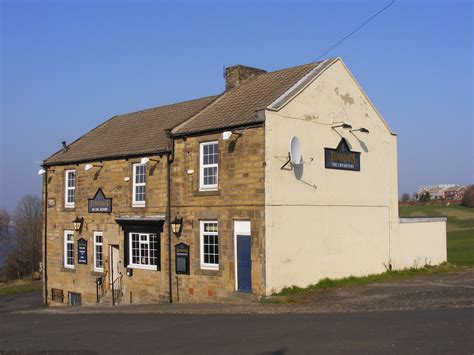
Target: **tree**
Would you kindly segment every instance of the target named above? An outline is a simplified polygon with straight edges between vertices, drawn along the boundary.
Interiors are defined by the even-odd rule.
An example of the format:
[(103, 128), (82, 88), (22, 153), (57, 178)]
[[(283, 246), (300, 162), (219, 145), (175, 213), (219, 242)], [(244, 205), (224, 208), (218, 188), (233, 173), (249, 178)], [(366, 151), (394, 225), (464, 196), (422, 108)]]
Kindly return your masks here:
[(7, 254), (10, 249), (10, 222), (11, 218), (9, 214), (6, 210), (0, 210), (0, 267), (2, 267), (6, 258)]
[(470, 185), (466, 190), (463, 197), (462, 204), (464, 206), (473, 208), (474, 206), (474, 185)]
[[(13, 224), (13, 233), (11, 233), (11, 229), (7, 227), (7, 238), (2, 238), (7, 247), (4, 249), (4, 264), (2, 270), (3, 278), (10, 279), (19, 278), (32, 275), (39, 271), (39, 265), (42, 255), (41, 244), (42, 246), (42, 214), (41, 201), (37, 196), (31, 195), (26, 195), (21, 199), (16, 208), (11, 219), (13, 223), (10, 222), (10, 218), (8, 215), (8, 224)], [(3, 213), (0, 217), (2, 220), (0, 228), (5, 236), (5, 223), (7, 216)]]
[(429, 192), (426, 191), (422, 193), (419, 199), (421, 201), (419, 202), (425, 203), (430, 201), (431, 200), (431, 196), (430, 196)]
[(406, 202), (410, 201), (410, 195), (407, 193), (403, 193), (402, 196), (401, 200), (402, 202)]
[(42, 210), (41, 201), (37, 196), (31, 195), (26, 195), (21, 199), (16, 208), (13, 215), (13, 219), (15, 231), (15, 239), (17, 246), (17, 253), (19, 253), (27, 263), (26, 268), (33, 273), (39, 270), (39, 263), (42, 255), (41, 248), (42, 222)]

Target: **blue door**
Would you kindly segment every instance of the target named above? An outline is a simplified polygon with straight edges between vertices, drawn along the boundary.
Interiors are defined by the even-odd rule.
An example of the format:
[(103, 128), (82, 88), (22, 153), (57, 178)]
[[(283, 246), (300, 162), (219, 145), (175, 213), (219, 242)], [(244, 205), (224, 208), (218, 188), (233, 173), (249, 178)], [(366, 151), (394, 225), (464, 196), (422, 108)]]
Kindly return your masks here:
[(237, 263), (238, 291), (249, 292), (252, 290), (251, 283), (251, 236), (245, 236), (237, 235)]

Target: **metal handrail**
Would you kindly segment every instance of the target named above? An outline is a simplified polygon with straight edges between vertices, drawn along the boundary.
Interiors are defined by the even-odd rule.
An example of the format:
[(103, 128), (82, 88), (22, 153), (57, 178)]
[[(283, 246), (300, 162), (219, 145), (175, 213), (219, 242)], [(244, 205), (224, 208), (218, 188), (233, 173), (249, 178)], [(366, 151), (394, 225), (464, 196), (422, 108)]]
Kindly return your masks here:
[(118, 300), (121, 295), (121, 281), (122, 275), (123, 274), (119, 273), (120, 274), (112, 283), (112, 303), (114, 306), (116, 305)]

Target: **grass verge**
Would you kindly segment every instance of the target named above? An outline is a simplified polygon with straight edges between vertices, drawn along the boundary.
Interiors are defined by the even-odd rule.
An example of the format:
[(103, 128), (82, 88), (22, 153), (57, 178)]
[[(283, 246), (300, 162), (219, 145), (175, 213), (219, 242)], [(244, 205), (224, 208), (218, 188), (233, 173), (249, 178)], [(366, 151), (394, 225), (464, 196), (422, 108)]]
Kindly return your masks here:
[(460, 267), (448, 263), (444, 263), (437, 266), (431, 266), (427, 265), (421, 268), (411, 268), (402, 270), (388, 271), (380, 274), (376, 274), (360, 277), (351, 276), (339, 279), (332, 279), (326, 278), (321, 280), (317, 283), (304, 288), (296, 286), (287, 287), (269, 297), (261, 299), (261, 303), (286, 303), (296, 301), (291, 297), (319, 290), (337, 288), (361, 286), (377, 282), (388, 282), (410, 277), (424, 275), (431, 275), (453, 271), (461, 269)]
[(22, 279), (24, 280), (19, 280), (11, 282), (5, 283), (0, 283), (0, 297), (7, 296), (19, 293), (33, 292), (42, 290), (42, 280), (32, 280)]

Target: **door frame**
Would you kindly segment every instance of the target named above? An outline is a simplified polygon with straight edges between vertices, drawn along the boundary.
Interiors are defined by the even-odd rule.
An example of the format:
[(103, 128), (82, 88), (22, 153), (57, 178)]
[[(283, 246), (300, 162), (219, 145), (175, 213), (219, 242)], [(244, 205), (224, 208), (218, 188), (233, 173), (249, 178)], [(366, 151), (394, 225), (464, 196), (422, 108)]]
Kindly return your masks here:
[(245, 236), (249, 236), (251, 239), (251, 224), (250, 220), (234, 220), (233, 224), (234, 236), (234, 270), (235, 278), (234, 282), (235, 292), (239, 292), (238, 285), (238, 263), (237, 256), (238, 258), (237, 251), (237, 235)]
[[(109, 273), (109, 286), (111, 287), (113, 282), (116, 278), (119, 273), (120, 275), (120, 270), (119, 272), (120, 267), (119, 262), (120, 264), (120, 246), (117, 244), (109, 244)], [(117, 275), (114, 274), (113, 270), (113, 266), (114, 262), (117, 266)], [(117, 251), (116, 255), (118, 256), (118, 260), (114, 260), (114, 253), (113, 249), (116, 249)]]

